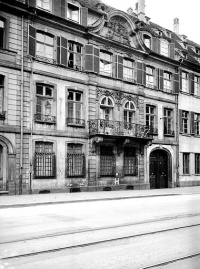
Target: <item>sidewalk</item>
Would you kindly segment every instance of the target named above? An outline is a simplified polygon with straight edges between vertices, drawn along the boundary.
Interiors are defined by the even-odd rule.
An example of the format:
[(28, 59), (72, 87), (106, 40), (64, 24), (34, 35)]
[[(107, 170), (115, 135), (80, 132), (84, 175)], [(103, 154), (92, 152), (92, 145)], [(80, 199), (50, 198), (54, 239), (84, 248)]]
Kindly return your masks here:
[(149, 197), (167, 196), (180, 195), (191, 195), (200, 194), (200, 186), (196, 186), (194, 187), (176, 188), (166, 189), (144, 190), (137, 190), (115, 191), (94, 192), (70, 193), (58, 193), (40, 194), (16, 196), (0, 196), (0, 209), (4, 208), (23, 207), (42, 205), (57, 204), (69, 203), (84, 202), (96, 201), (107, 200), (114, 200), (127, 199)]

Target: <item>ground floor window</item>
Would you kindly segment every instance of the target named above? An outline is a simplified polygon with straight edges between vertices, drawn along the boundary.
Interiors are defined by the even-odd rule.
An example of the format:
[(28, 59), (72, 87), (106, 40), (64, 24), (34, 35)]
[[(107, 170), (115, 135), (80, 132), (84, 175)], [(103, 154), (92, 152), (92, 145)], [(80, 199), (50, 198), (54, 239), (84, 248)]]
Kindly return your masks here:
[(125, 147), (124, 150), (124, 175), (137, 175), (138, 165), (136, 153), (135, 148), (131, 147)]
[(100, 146), (100, 176), (114, 176), (116, 172), (116, 159), (114, 153), (114, 147), (109, 145)]
[(189, 174), (190, 170), (189, 172), (190, 169), (189, 168), (190, 154), (188, 153), (183, 153), (183, 174)]
[(200, 174), (200, 154), (198, 153), (199, 154), (195, 154), (195, 174)]
[(55, 154), (53, 150), (53, 143), (49, 142), (36, 142), (35, 145), (35, 161), (34, 166), (35, 174), (35, 178), (50, 178), (55, 177), (56, 173), (56, 158)]
[(85, 174), (85, 155), (83, 152), (83, 145), (81, 144), (68, 144), (67, 149), (67, 177), (83, 177)]

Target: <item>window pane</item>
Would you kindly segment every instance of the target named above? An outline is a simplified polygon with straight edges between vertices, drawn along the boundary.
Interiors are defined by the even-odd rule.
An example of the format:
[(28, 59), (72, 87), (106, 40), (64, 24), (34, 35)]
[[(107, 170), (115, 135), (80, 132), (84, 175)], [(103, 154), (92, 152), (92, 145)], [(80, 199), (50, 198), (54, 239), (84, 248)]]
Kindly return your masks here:
[(39, 32), (37, 32), (36, 37), (37, 41), (44, 42), (44, 34), (43, 34)]
[(48, 35), (46, 35), (46, 38), (45, 43), (53, 46), (53, 37), (52, 37)]
[(4, 28), (4, 23), (1, 19), (0, 22), (0, 28)]
[(76, 101), (81, 101), (81, 93), (76, 93)]
[(73, 100), (73, 92), (69, 92), (68, 95), (68, 100)]
[(43, 95), (43, 86), (41, 85), (37, 85), (36, 94), (41, 95)]
[(48, 87), (46, 87), (46, 94), (45, 92), (46, 96), (52, 96), (52, 88)]

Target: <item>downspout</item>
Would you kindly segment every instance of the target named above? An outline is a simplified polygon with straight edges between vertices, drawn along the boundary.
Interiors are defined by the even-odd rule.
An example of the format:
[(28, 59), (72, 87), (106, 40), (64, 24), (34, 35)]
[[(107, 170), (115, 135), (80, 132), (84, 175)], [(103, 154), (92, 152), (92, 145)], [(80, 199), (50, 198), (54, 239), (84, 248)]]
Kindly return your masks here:
[(20, 132), (20, 167), (19, 184), (19, 193), (21, 196), (22, 192), (22, 180), (23, 162), (23, 97), (24, 79), (24, 65), (23, 61), (24, 55), (24, 22), (24, 18), (22, 15), (22, 36), (21, 57), (21, 112), (20, 127), (21, 125)]
[(31, 67), (30, 84), (30, 98), (31, 96), (30, 101), (30, 127), (31, 131), (30, 144), (30, 177), (29, 194), (32, 194), (32, 184), (33, 168), (33, 158), (32, 154), (33, 150), (32, 148), (33, 134), (33, 93), (32, 95), (33, 91), (33, 61), (31, 56), (30, 60), (31, 58)]
[(179, 110), (178, 105), (178, 96), (179, 96), (177, 93), (176, 98), (176, 141), (177, 145), (176, 160), (176, 187), (180, 187), (179, 184), (179, 113), (178, 108)]

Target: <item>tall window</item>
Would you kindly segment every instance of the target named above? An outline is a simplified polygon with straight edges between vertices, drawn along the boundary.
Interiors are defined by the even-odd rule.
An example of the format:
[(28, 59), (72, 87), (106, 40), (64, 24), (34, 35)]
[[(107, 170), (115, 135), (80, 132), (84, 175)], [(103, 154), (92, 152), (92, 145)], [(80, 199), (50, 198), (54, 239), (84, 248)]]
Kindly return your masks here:
[(68, 95), (68, 114), (67, 123), (69, 124), (73, 124), (83, 126), (85, 125), (85, 121), (81, 118), (83, 118), (82, 112), (83, 100), (83, 96), (82, 92), (69, 90)]
[(38, 31), (36, 35), (36, 53), (37, 57), (42, 59), (46, 58), (51, 60), (49, 61), (53, 61), (54, 55), (54, 40), (53, 36), (50, 35), (42, 32)]
[(161, 40), (161, 50), (160, 51), (161, 55), (163, 55), (167, 57), (169, 56), (169, 46), (167, 41), (163, 40)]
[(164, 91), (169, 92), (173, 91), (172, 90), (172, 77), (171, 73), (167, 72), (164, 72)]
[(109, 120), (107, 121), (112, 120), (113, 108), (114, 107), (112, 99), (109, 97), (103, 97), (102, 101), (101, 99), (100, 108), (100, 118), (102, 119)]
[(195, 174), (200, 174), (200, 154), (198, 153), (199, 154), (195, 154)]
[(100, 175), (103, 176), (114, 176), (116, 171), (116, 161), (114, 153), (114, 150), (113, 146), (108, 145), (102, 146), (104, 145), (100, 146)]
[(190, 164), (190, 154), (188, 153), (183, 153), (183, 174), (189, 174), (190, 172), (189, 166)]
[(146, 69), (146, 86), (152, 88), (154, 87), (154, 68), (150, 67), (147, 66)]
[(194, 94), (198, 96), (200, 96), (200, 77), (196, 76), (194, 76)]
[(43, 84), (37, 84), (36, 87), (36, 111), (35, 120), (41, 122), (54, 123), (56, 122), (56, 118), (57, 117), (53, 116), (53, 105), (54, 89), (52, 86)]
[(200, 135), (200, 114), (194, 114), (194, 119), (195, 133), (196, 135)]
[(124, 150), (124, 175), (137, 175), (137, 169), (138, 171), (137, 162), (137, 158), (135, 148), (131, 147), (125, 147)]
[(78, 70), (82, 70), (82, 45), (78, 43), (76, 43), (72, 41), (68, 41), (68, 67), (71, 68)]
[(3, 20), (1, 18), (0, 20), (0, 48), (3, 48), (4, 46), (5, 32), (5, 24)]
[(53, 10), (52, 9), (51, 5), (52, 6), (51, 0), (37, 0), (37, 7), (45, 10), (49, 11)]
[(67, 149), (67, 177), (81, 177), (85, 176), (85, 156), (83, 152), (83, 146), (80, 144), (68, 144)]
[(144, 38), (144, 42), (147, 48), (148, 47), (150, 50), (151, 46), (151, 39), (148, 35), (144, 35), (143, 38)]
[(4, 76), (0, 75), (0, 113), (4, 112), (3, 111), (3, 105), (4, 91)]
[(53, 143), (49, 142), (36, 142), (35, 145), (35, 162), (34, 164), (35, 178), (50, 178), (55, 177), (56, 173), (56, 158), (55, 153), (53, 150)]
[(126, 59), (123, 59), (123, 77), (124, 79), (129, 81), (133, 81), (134, 77), (134, 62)]
[(167, 135), (171, 135), (173, 134), (172, 125), (172, 110), (170, 109), (166, 109), (168, 108), (164, 109), (164, 134)]
[(189, 112), (185, 111), (182, 111), (182, 127), (183, 133), (189, 133)]
[(129, 101), (125, 103), (124, 110), (124, 122), (127, 123), (133, 123), (134, 121), (135, 108), (132, 102)]
[(188, 73), (187, 73), (183, 71), (182, 72), (182, 91), (185, 92), (189, 93), (189, 90), (188, 83), (189, 85), (188, 80)]
[(111, 76), (112, 76), (112, 55), (108, 53), (101, 51), (100, 54), (100, 72), (102, 75)]
[(150, 127), (151, 132), (154, 132), (155, 124), (155, 107), (151, 105), (146, 105), (146, 126)]
[(70, 3), (68, 3), (67, 6), (67, 19), (71, 20), (78, 23), (80, 22), (80, 11), (79, 7)]

